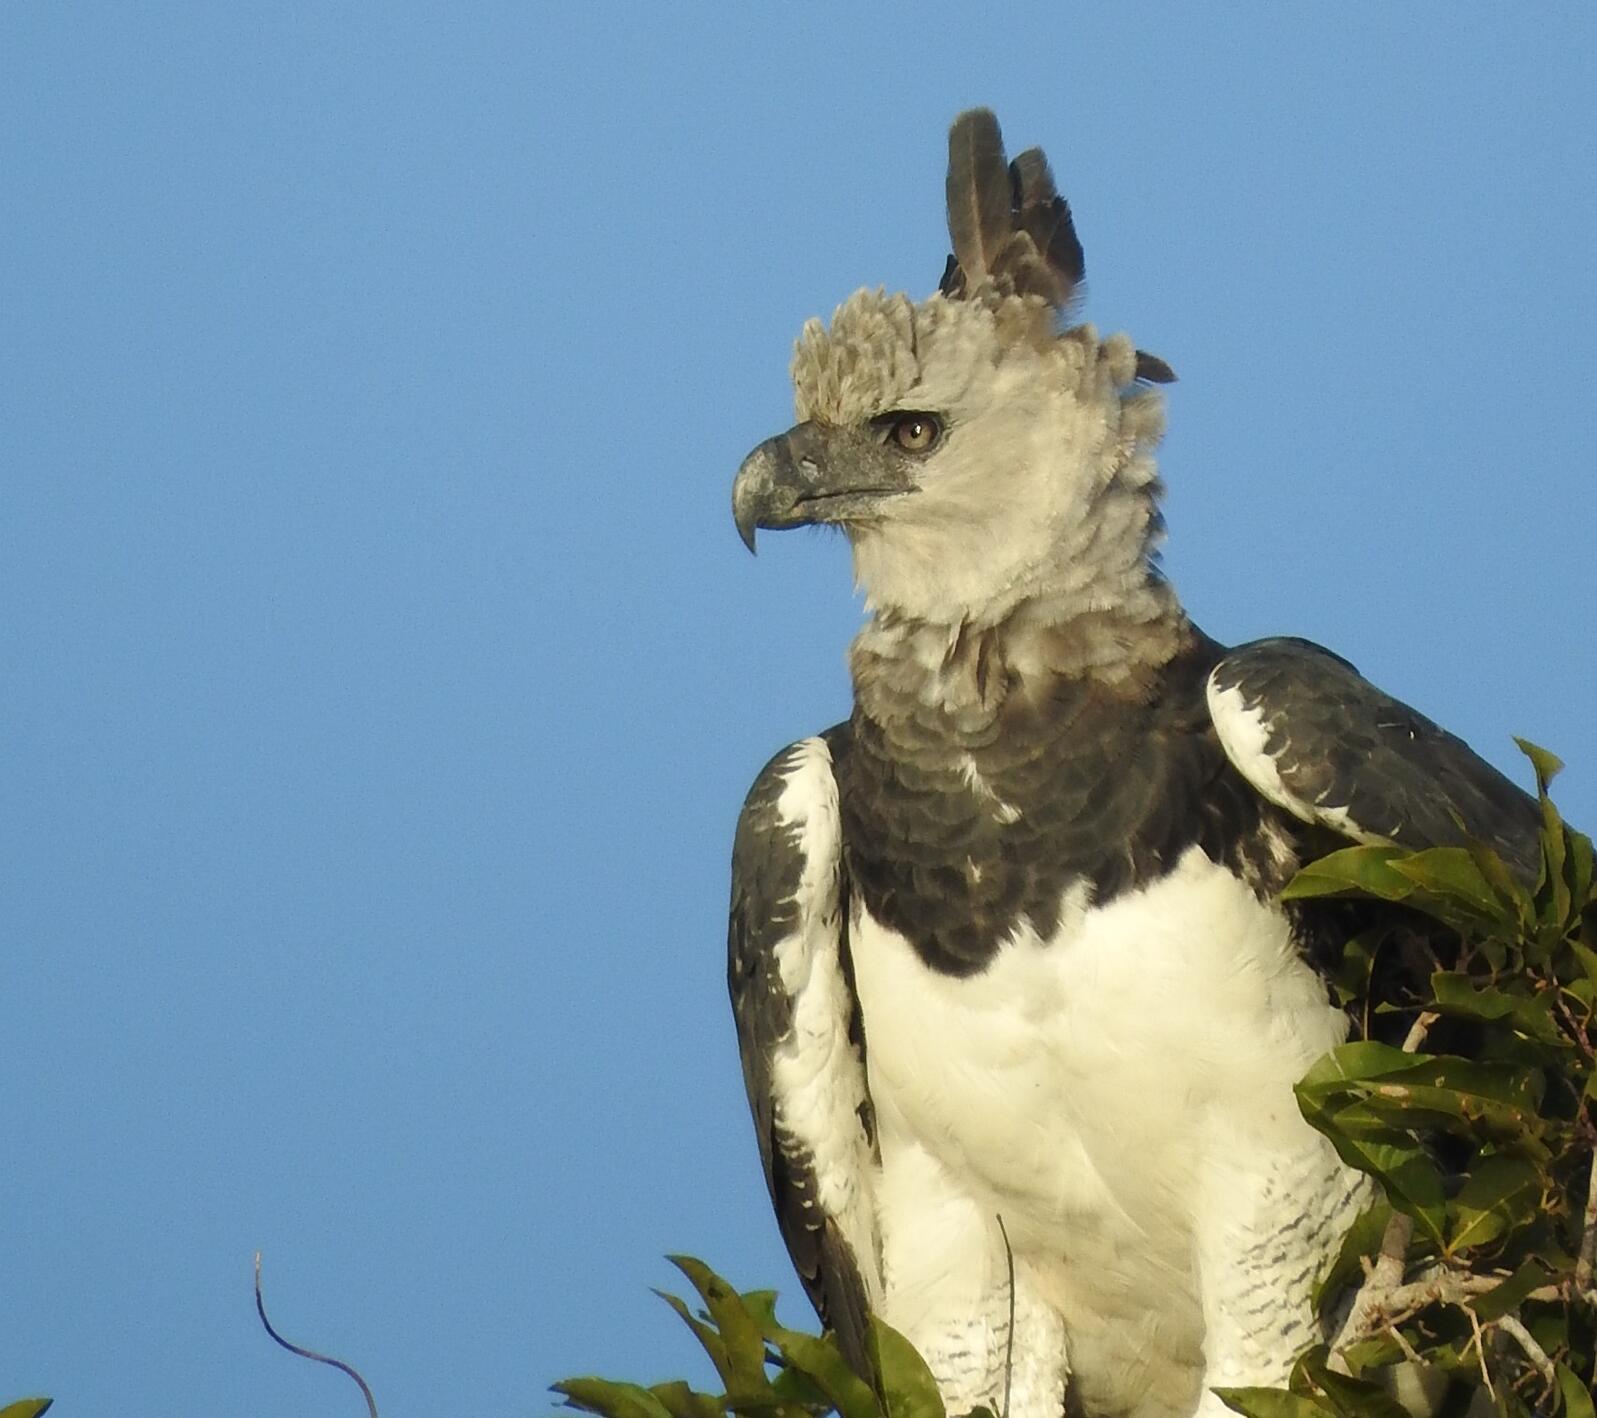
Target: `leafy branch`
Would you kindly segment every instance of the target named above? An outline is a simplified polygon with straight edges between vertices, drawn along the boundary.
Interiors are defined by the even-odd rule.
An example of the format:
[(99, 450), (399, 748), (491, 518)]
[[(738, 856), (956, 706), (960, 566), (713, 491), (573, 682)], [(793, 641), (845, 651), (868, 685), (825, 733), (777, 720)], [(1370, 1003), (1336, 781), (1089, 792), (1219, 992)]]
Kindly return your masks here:
[(711, 1360), (725, 1390), (718, 1394), (701, 1393), (679, 1380), (645, 1386), (596, 1378), (575, 1378), (553, 1385), (569, 1406), (607, 1418), (721, 1418), (728, 1413), (746, 1418), (810, 1418), (833, 1411), (845, 1418), (945, 1418), (944, 1407), (929, 1369), (905, 1337), (872, 1316), (867, 1345), (877, 1381), (868, 1384), (857, 1375), (832, 1339), (788, 1329), (775, 1318), (775, 1291), (738, 1292), (701, 1262), (683, 1255), (670, 1258), (691, 1284), (704, 1308), (697, 1313), (675, 1295), (657, 1292), (689, 1328)]
[[(1542, 819), (1540, 869), (1534, 890), (1514, 877), (1495, 854), (1480, 844), (1408, 854), (1389, 847), (1351, 847), (1307, 866), (1284, 893), (1289, 900), (1335, 896), (1395, 903), (1447, 926), (1457, 947), (1387, 998), (1367, 989), (1364, 1033), (1374, 1034), (1381, 1015), (1413, 1012), (1416, 1020), (1402, 1049), (1368, 1038), (1331, 1050), (1296, 1087), (1300, 1110), (1348, 1163), (1376, 1179), (1385, 1199), (1355, 1227), (1319, 1296), (1328, 1343), (1300, 1358), (1286, 1390), (1232, 1389), (1221, 1395), (1234, 1410), (1260, 1418), (1398, 1413), (1379, 1372), (1405, 1362), (1484, 1392), (1499, 1413), (1593, 1418), (1594, 1351), (1597, 1347), (1597, 1172), (1592, 1161), (1597, 1135), (1597, 917), (1591, 840), (1564, 823), (1547, 791), (1560, 765), (1552, 755), (1521, 741), (1536, 771)], [(1344, 999), (1377, 977), (1381, 954), (1406, 948), (1389, 934), (1354, 942), (1340, 987)]]

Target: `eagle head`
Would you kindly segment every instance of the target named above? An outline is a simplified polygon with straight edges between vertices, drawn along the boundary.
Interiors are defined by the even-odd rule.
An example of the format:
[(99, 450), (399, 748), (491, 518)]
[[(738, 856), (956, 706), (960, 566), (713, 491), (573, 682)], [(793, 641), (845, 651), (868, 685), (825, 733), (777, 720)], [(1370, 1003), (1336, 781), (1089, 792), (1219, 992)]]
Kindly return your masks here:
[(1154, 450), (1163, 431), (1163, 402), (1150, 384), (1174, 378), (1160, 360), (1139, 353), (1123, 335), (1100, 340), (1091, 325), (1066, 323), (1085, 268), (1070, 212), (1038, 148), (1007, 161), (995, 115), (979, 108), (960, 115), (951, 128), (947, 194), (952, 253), (938, 291), (922, 302), (879, 290), (859, 290), (836, 309), (829, 327), (812, 318), (797, 340), (792, 364), (797, 424), (749, 453), (733, 486), (733, 512), (740, 534), (752, 551), (756, 530), (822, 523), (840, 526), (851, 541), (856, 579), (871, 609), (944, 625), (996, 623), (1025, 602), (1048, 602), (1058, 618), (1112, 609), (1148, 585), (1160, 523)]

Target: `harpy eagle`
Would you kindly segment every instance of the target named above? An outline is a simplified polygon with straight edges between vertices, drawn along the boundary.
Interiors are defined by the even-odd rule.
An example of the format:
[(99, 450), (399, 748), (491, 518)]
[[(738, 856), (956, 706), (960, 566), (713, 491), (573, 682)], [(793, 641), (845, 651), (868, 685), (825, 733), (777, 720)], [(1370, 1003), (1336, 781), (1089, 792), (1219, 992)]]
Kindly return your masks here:
[(924, 302), (864, 289), (803, 330), (792, 361), (798, 423), (752, 451), (737, 474), (732, 504), (739, 533), (825, 522), (846, 532), (869, 617), (850, 650), (855, 703), (847, 721), (778, 753), (746, 799), (734, 844), (729, 977), (747, 1088), (770, 1192), (792, 1261), (821, 1316), (860, 1365), (868, 1311), (904, 1332), (930, 1363), (951, 1415), (982, 1405), (1015, 1418), (1059, 1418), (1065, 1406), (1104, 1418), (1223, 1413), (1212, 1385), (1278, 1384), (1318, 1332), (1309, 1297), (1318, 1273), (1369, 1193), (1296, 1109), (1291, 1085), (1349, 1029), (1321, 979), (1329, 908), (1277, 899), (1300, 863), (1347, 839), (1416, 848), (1480, 838), (1534, 880), (1538, 813), (1529, 799), (1455, 737), (1375, 688), (1333, 653), (1294, 638), (1223, 647), (1196, 628), (1150, 558), (1157, 537), (1163, 362), (1066, 318), (1084, 270), (1081, 246), (1041, 150), (1007, 161), (994, 115), (975, 109), (953, 123), (946, 196), (953, 251), (938, 291)]

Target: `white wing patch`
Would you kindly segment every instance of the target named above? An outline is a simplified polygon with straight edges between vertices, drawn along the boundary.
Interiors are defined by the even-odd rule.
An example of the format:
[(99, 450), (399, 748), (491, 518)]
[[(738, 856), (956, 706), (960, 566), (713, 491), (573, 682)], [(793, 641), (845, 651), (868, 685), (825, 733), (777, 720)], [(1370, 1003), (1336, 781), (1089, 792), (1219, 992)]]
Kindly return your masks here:
[(1389, 839), (1359, 827), (1352, 821), (1346, 804), (1340, 805), (1310, 802), (1292, 791), (1283, 780), (1278, 765), (1266, 746), (1275, 723), (1267, 721), (1261, 711), (1248, 705), (1239, 687), (1219, 688), (1212, 673), (1206, 687), (1207, 704), (1221, 743), (1232, 764), (1263, 797), (1307, 823), (1325, 826), (1354, 840), (1369, 845), (1385, 844)]
[(804, 865), (796, 896), (797, 925), (774, 949), (782, 984), (792, 1001), (792, 1026), (772, 1057), (772, 1080), (778, 1126), (811, 1153), (819, 1204), (837, 1222), (856, 1259), (869, 1301), (876, 1306), (881, 1294), (874, 1196), (875, 1159), (861, 1114), (867, 1098), (864, 1070), (848, 1030), (854, 1004), (841, 961), (842, 925), (840, 916), (841, 832), (837, 788), (825, 741), (814, 737), (797, 745), (776, 806), (783, 825), (797, 831)]

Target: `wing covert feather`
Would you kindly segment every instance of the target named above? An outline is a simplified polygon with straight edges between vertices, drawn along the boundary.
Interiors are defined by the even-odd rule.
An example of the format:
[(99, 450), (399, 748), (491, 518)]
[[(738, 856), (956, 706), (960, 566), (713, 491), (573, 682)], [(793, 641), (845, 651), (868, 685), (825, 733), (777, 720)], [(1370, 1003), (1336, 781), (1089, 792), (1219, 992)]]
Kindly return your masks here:
[(1364, 680), (1350, 663), (1310, 642), (1289, 637), (1256, 641), (1230, 650), (1209, 675), (1209, 710), (1229, 759), (1263, 796), (1305, 821), (1327, 827), (1359, 842), (1394, 844), (1412, 850), (1464, 843), (1468, 836), (1493, 847), (1517, 874), (1534, 884), (1539, 862), (1539, 811), (1533, 799), (1485, 761), (1462, 740)]

